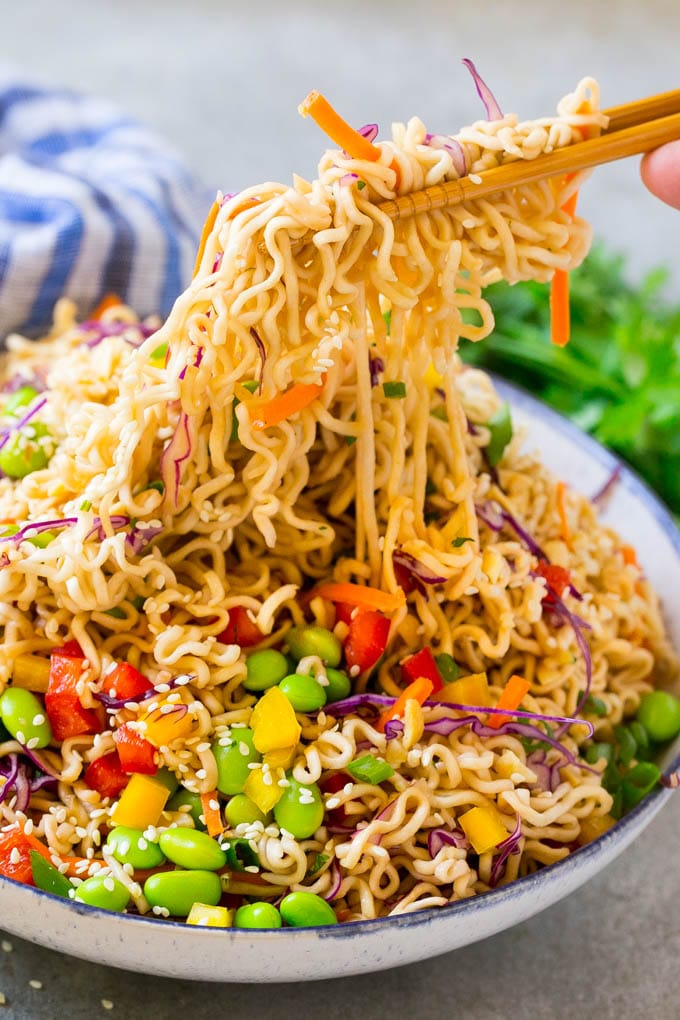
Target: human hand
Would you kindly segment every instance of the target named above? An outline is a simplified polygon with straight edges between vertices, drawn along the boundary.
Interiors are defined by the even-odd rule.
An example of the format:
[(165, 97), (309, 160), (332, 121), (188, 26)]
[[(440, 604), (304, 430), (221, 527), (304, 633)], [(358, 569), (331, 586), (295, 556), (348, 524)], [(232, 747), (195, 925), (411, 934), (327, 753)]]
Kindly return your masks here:
[(646, 154), (643, 158), (641, 165), (641, 174), (644, 184), (654, 195), (675, 208), (680, 210), (680, 140), (676, 140)]

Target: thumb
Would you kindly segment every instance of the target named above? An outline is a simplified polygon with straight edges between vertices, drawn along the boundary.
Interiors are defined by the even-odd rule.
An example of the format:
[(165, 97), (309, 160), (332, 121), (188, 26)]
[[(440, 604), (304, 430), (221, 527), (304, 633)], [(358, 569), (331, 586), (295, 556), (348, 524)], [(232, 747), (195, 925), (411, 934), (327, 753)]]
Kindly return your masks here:
[(641, 174), (644, 184), (654, 195), (675, 208), (680, 209), (680, 140), (676, 140), (646, 154), (643, 158), (641, 165)]

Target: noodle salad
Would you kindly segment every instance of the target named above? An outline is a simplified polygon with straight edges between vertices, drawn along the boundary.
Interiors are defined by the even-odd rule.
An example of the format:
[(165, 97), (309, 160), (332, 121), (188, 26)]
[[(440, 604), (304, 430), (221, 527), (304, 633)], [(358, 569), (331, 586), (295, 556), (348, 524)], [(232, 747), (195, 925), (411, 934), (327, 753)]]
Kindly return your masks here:
[(220, 927), (308, 926), (399, 914), (469, 898), (562, 859), (604, 832), (658, 783), (679, 784), (651, 761), (655, 748), (680, 731), (680, 702), (667, 692), (679, 672), (655, 596), (631, 548), (598, 520), (597, 506), (554, 477), (524, 446), (488, 376), (459, 362), (459, 339), (482, 340), (494, 327), (482, 290), (491, 281), (554, 280), (555, 339), (565, 338), (566, 274), (586, 257), (591, 229), (574, 211), (583, 175), (545, 181), (394, 223), (379, 207), (382, 200), (577, 142), (605, 127), (595, 81), (586, 78), (558, 105), (557, 116), (526, 122), (504, 114), (470, 63), (487, 116), (453, 136), (429, 133), (418, 118), (394, 126), (392, 141), (379, 141), (377, 124), (353, 131), (316, 92), (302, 106), (340, 147), (322, 155), (317, 180), (262, 184), (235, 195), (219, 195), (206, 221), (193, 280), (163, 324), (140, 321), (113, 297), (84, 323), (69, 300), (57, 303), (52, 331), (37, 343), (12, 335), (0, 367), (0, 874), (96, 906)]

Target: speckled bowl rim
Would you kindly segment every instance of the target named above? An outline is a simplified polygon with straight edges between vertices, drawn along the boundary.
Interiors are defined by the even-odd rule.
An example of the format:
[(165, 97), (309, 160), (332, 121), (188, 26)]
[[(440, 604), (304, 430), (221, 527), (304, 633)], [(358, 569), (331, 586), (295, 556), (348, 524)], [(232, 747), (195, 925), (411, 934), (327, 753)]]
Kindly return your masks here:
[[(229, 929), (230, 940), (247, 942), (271, 937), (275, 930), (288, 942), (303, 936), (316, 935), (320, 938), (349, 939), (376, 929), (413, 929), (430, 924), (434, 920), (454, 916), (459, 920), (533, 891), (537, 893), (600, 857), (609, 857), (609, 849), (620, 842), (623, 848), (648, 825), (674, 792), (659, 786), (603, 835), (560, 861), (483, 894), (445, 905), (393, 916), (344, 922), (336, 925), (275, 929)], [(668, 510), (656, 494), (631, 468), (560, 414), (519, 387), (493, 376), (494, 384), (499, 394), (514, 407), (523, 409), (534, 418), (543, 418), (584, 447), (590, 458), (608, 472), (619, 471), (617, 486), (625, 487), (651, 514), (669, 539), (680, 564), (680, 533)], [(0, 893), (4, 886), (21, 887), (32, 904), (38, 908), (45, 897), (67, 907), (77, 916), (99, 917), (104, 923), (112, 917), (111, 912), (84, 904), (71, 902), (55, 895), (0, 876)], [(145, 927), (156, 931), (159, 925), (173, 930), (182, 939), (203, 939), (207, 929), (177, 921), (169, 921), (147, 916), (114, 914), (116, 919), (138, 931)], [(680, 736), (663, 754), (664, 771), (680, 769)]]

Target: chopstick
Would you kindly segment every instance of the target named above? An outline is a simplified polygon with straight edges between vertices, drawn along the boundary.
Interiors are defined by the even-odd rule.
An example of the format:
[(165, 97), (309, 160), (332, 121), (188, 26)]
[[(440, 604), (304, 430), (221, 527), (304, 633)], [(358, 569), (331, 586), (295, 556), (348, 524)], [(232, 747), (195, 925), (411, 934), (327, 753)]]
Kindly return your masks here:
[(669, 141), (680, 138), (680, 89), (602, 111), (610, 118), (609, 125), (600, 136), (570, 145), (529, 161), (520, 160), (499, 166), (478, 175), (468, 175), (379, 203), (378, 208), (394, 220), (406, 218), (544, 179), (569, 174), (633, 155), (641, 154)]

